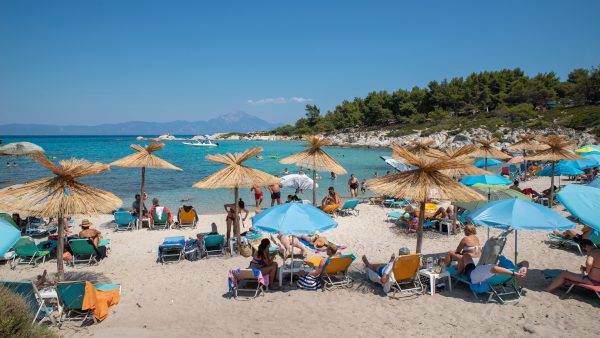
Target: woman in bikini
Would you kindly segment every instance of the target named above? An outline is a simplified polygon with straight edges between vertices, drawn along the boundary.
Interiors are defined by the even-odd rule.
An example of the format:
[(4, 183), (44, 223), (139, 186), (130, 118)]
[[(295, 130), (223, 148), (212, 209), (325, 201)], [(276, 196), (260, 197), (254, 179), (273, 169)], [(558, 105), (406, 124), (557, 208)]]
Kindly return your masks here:
[(269, 286), (271, 289), (275, 289), (275, 283), (274, 283), (277, 272), (278, 267), (277, 263), (272, 260), (269, 250), (271, 244), (269, 239), (265, 238), (261, 240), (261, 241), (257, 250), (250, 263), (249, 268), (254, 268), (260, 270), (263, 276), (269, 276)]
[(553, 280), (551, 284), (544, 291), (551, 292), (560, 287), (567, 281), (571, 281), (596, 286), (600, 286), (600, 249), (594, 246), (593, 242), (588, 239), (584, 239), (579, 243), (583, 250), (587, 252), (586, 264), (580, 268), (582, 273), (578, 274), (566, 271), (561, 272), (559, 276)]
[(472, 224), (466, 224), (464, 231), (464, 236), (459, 243), (455, 251), (449, 251), (444, 261), (445, 266), (449, 266), (452, 261), (458, 261), (458, 270), (464, 270), (465, 264), (463, 259), (463, 255), (468, 253), (470, 259), (476, 258), (480, 257), (481, 253), (481, 249), (480, 242), (476, 234), (476, 227)]
[[(226, 221), (227, 228), (226, 237), (227, 243), (229, 243), (230, 236), (231, 232), (231, 228), (232, 228), (236, 218), (235, 211), (235, 204), (225, 204), (224, 207), (227, 212)], [(239, 211), (238, 220), (243, 210), (245, 213), (244, 218), (241, 220), (244, 221), (247, 219), (249, 212), (245, 207), (244, 201), (240, 198), (238, 202), (238, 213)], [(234, 233), (234, 236), (237, 236), (237, 233)]]

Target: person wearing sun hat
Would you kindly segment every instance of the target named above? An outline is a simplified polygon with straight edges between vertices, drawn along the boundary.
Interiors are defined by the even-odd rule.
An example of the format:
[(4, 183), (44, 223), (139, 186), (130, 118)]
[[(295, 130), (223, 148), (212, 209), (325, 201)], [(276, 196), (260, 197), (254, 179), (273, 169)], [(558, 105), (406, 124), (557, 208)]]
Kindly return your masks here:
[(90, 227), (94, 224), (87, 219), (83, 219), (79, 226), (83, 229), (79, 233), (79, 238), (84, 239), (89, 239), (93, 244), (95, 246), (98, 253), (97, 259), (101, 259), (106, 257), (106, 247), (98, 245), (102, 239), (102, 235), (100, 231), (96, 229)]

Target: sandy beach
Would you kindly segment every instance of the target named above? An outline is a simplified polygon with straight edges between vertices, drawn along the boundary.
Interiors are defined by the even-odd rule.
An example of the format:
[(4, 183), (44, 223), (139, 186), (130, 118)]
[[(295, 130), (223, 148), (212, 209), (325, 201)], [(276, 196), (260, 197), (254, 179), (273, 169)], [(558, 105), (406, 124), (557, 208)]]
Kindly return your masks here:
[[(57, 330), (61, 336), (130, 337), (193, 336), (216, 337), (230, 336), (299, 337), (315, 334), (323, 334), (352, 337), (449, 336), (597, 336), (595, 325), (599, 301), (593, 293), (579, 289), (566, 296), (563, 289), (551, 294), (540, 291), (550, 282), (541, 274), (544, 269), (564, 268), (575, 272), (584, 261), (575, 251), (553, 248), (546, 243), (546, 232), (519, 232), (519, 258), (529, 260), (531, 267), (528, 276), (522, 281), (524, 297), (518, 302), (502, 305), (494, 303), (485, 304), (474, 299), (467, 287), (459, 284), (452, 292), (445, 290), (432, 296), (428, 294), (404, 299), (393, 299), (382, 293), (381, 288), (366, 279), (360, 257), (365, 253), (372, 262), (384, 262), (402, 246), (415, 250), (416, 235), (406, 235), (395, 225), (386, 221), (386, 214), (390, 209), (361, 203), (359, 216), (338, 217), (338, 228), (323, 234), (331, 240), (349, 246), (343, 253), (353, 253), (357, 258), (349, 272), (355, 281), (354, 288), (312, 292), (286, 287), (248, 301), (237, 301), (229, 297), (227, 287), (227, 269), (247, 266), (250, 259), (239, 256), (203, 259), (195, 262), (183, 261), (177, 264), (161, 265), (156, 263), (157, 247), (165, 236), (182, 235), (194, 238), (196, 233), (209, 230), (211, 222), (217, 222), (220, 231), (224, 230), (225, 215), (201, 215), (198, 229), (157, 231), (146, 230), (114, 233), (110, 214), (90, 218), (95, 225), (112, 243), (111, 255), (97, 266), (76, 268), (66, 267), (66, 279), (87, 279), (93, 281), (118, 283), (122, 285), (121, 303), (112, 308), (109, 317), (101, 323), (83, 328), (66, 325)], [(54, 259), (35, 268), (0, 266), (1, 279), (18, 280), (33, 279), (45, 269), (51, 274), (57, 270)], [(423, 253), (441, 253), (455, 248), (461, 235), (446, 236), (433, 232), (426, 232)], [(521, 185), (539, 190), (549, 185), (548, 178), (539, 178)], [(511, 259), (514, 252), (514, 238), (512, 234), (503, 252)], [(488, 230), (479, 227), (479, 238), (485, 242)], [(84, 217), (76, 217), (76, 225)], [(557, 210), (564, 213), (560, 205)]]

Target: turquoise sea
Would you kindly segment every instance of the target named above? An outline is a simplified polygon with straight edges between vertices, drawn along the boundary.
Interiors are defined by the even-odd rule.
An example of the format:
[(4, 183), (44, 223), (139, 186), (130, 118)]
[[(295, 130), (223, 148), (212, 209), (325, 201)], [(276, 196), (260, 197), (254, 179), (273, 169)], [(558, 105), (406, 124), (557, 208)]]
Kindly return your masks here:
[[(280, 164), (278, 159), (268, 158), (275, 155), (283, 158), (304, 149), (302, 142), (273, 141), (219, 141), (220, 146), (208, 148), (187, 146), (178, 141), (166, 142), (165, 148), (154, 154), (183, 169), (182, 172), (149, 168), (146, 172), (146, 190), (151, 198), (156, 197), (160, 199), (162, 204), (174, 209), (183, 204), (182, 199), (189, 197), (190, 201), (184, 203), (191, 204), (201, 212), (208, 213), (224, 211), (223, 204), (232, 202), (234, 192), (229, 189), (214, 189), (208, 190), (193, 188), (192, 184), (217, 171), (224, 166), (203, 159), (208, 154), (234, 152), (240, 152), (250, 147), (257, 146), (264, 147), (263, 160), (250, 159), (245, 164), (272, 174), (281, 176), (286, 166), (291, 173), (297, 172), (299, 168)], [(3, 137), (3, 144), (20, 141), (28, 141), (39, 145), (45, 149), (49, 157), (55, 162), (73, 157), (106, 163), (112, 162), (133, 152), (129, 147), (130, 143), (146, 145), (147, 141), (136, 141), (134, 136), (57, 136), (55, 137)], [(319, 182), (318, 199), (323, 197), (327, 187), (333, 185), (343, 198), (349, 197), (347, 181), (350, 173), (354, 173), (360, 180), (373, 177), (375, 172), (381, 175), (393, 169), (380, 159), (380, 155), (391, 155), (391, 149), (355, 149), (331, 147), (326, 149), (330, 155), (337, 159), (349, 174), (339, 176), (335, 181), (331, 179), (329, 173), (319, 173), (322, 178)], [(82, 178), (81, 181), (113, 193), (122, 199), (125, 207), (130, 208), (135, 194), (139, 192), (141, 170), (112, 167), (110, 172), (100, 174), (95, 176)], [(5, 186), (11, 184), (22, 183), (51, 175), (50, 171), (28, 158), (5, 158), (0, 168), (0, 185)], [(249, 189), (241, 189), (240, 195), (250, 206), (254, 207), (254, 198)], [(17, 162), (18, 167), (6, 167), (5, 161)], [(301, 198), (308, 199), (312, 197), (311, 191), (305, 191)], [(266, 190), (263, 206), (271, 202)], [(294, 192), (284, 189), (282, 198)]]

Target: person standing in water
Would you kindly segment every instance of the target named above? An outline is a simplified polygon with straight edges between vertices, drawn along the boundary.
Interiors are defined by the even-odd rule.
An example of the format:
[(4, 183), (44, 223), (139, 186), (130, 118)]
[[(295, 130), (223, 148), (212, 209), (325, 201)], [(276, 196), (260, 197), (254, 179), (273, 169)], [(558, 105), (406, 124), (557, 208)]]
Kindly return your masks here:
[(260, 186), (256, 185), (255, 186), (251, 188), (251, 192), (253, 191), (254, 193), (256, 208), (260, 208), (263, 198), (263, 192)]
[(351, 195), (351, 198), (355, 198), (358, 194), (359, 182), (358, 178), (355, 177), (354, 174), (351, 174), (351, 176), (349, 180), (348, 179), (348, 184)]

